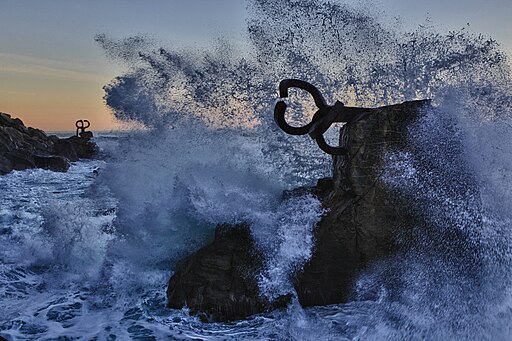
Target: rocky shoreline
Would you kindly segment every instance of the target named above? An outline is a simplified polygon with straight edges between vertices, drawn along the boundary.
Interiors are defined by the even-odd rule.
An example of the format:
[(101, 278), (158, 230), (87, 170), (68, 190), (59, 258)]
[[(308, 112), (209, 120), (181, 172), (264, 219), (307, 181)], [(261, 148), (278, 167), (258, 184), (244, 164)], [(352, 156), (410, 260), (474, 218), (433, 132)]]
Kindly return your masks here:
[[(373, 263), (398, 251), (396, 238), (411, 226), (420, 221), (421, 217), (405, 209), (404, 200), (391, 191), (382, 179), (382, 167), (390, 151), (406, 151), (409, 146), (407, 128), (417, 120), (423, 109), (430, 106), (430, 100), (405, 102), (401, 104), (372, 109), (360, 120), (345, 125), (340, 132), (340, 145), (348, 148), (348, 156), (333, 156), (333, 177), (319, 180), (315, 187), (298, 189), (284, 193), (284, 200), (290, 196), (311, 193), (319, 198), (326, 212), (315, 228), (316, 245), (312, 257), (301, 272), (295, 274), (294, 284), (300, 304), (304, 306), (324, 305), (347, 302), (351, 299), (353, 283), (359, 274)], [(274, 302), (269, 302), (259, 295), (255, 277), (261, 265), (261, 257), (253, 246), (249, 228), (243, 225), (231, 226), (222, 225), (217, 227), (215, 240), (179, 263), (175, 272), (169, 283), (167, 293), (169, 307), (174, 308), (188, 307), (192, 313), (198, 314), (204, 321), (227, 321), (245, 318), (253, 314), (267, 311), (286, 304), (290, 297), (282, 297)]]
[(9, 114), (0, 112), (0, 175), (4, 175), (14, 170), (21, 170), (35, 168), (40, 168), (54, 171), (63, 172), (67, 171), (71, 162), (84, 158), (90, 159), (96, 157), (99, 152), (98, 146), (89, 138), (85, 138), (74, 136), (62, 139), (54, 135), (48, 136), (44, 131), (30, 127), (26, 127), (22, 121), (18, 118), (12, 118)]

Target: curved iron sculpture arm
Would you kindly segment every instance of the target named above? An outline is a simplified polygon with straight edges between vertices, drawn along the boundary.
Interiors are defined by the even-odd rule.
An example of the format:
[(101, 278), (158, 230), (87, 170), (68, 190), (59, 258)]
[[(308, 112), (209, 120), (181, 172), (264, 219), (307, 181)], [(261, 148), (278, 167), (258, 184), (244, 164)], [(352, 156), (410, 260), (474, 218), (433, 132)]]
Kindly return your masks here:
[(314, 115), (311, 122), (305, 126), (297, 127), (290, 126), (285, 119), (285, 113), (288, 105), (283, 101), (278, 101), (275, 106), (274, 111), (274, 118), (279, 127), (288, 134), (295, 135), (300, 135), (309, 134), (312, 139), (316, 141), (321, 150), (332, 155), (344, 155), (348, 153), (347, 149), (343, 147), (335, 147), (328, 145), (323, 135), (330, 127), (334, 122), (351, 122), (359, 120), (370, 112), (367, 108), (345, 107), (343, 103), (338, 101), (332, 106), (328, 105), (318, 89), (310, 83), (296, 79), (285, 79), (280, 82), (279, 87), (280, 98), (288, 97), (288, 89), (294, 87), (305, 90), (311, 94), (318, 109)]
[(90, 127), (90, 122), (87, 120), (77, 120), (75, 124), (76, 128), (76, 136), (79, 137), (80, 135), (81, 134), (85, 132), (86, 128)]
[(76, 131), (76, 135), (78, 138), (79, 134), (79, 131), (82, 130), (83, 132), (83, 127), (84, 123), (83, 120), (77, 120), (75, 124), (76, 128), (77, 128)]
[(327, 144), (323, 135), (321, 135), (315, 139), (320, 149), (325, 152), (332, 155), (345, 155), (349, 152), (348, 151), (345, 147), (334, 147)]
[(288, 124), (285, 119), (285, 113), (287, 106), (284, 101), (280, 101), (276, 103), (274, 111), (274, 119), (278, 126), (284, 131), (289, 134), (294, 135), (303, 135), (309, 133), (310, 129), (313, 124), (313, 122), (301, 127), (294, 127)]
[(324, 98), (318, 89), (314, 86), (308, 82), (296, 79), (286, 79), (281, 81), (279, 85), (279, 89), (280, 97), (283, 98), (288, 97), (288, 89), (292, 87), (299, 88), (308, 92), (311, 94), (317, 107), (321, 109), (327, 106), (327, 104)]
[[(316, 105), (320, 110), (329, 108), (325, 100), (320, 92), (316, 87), (309, 83), (298, 79), (285, 79), (280, 82), (279, 89), (280, 98), (285, 98), (289, 96), (288, 90), (292, 87), (298, 88), (309, 92), (312, 96)], [(305, 126), (297, 127), (293, 127), (286, 122), (285, 115), (287, 105), (283, 100), (276, 103), (274, 111), (274, 120), (282, 130), (291, 135), (302, 135), (310, 133), (311, 129), (314, 124), (314, 120)]]

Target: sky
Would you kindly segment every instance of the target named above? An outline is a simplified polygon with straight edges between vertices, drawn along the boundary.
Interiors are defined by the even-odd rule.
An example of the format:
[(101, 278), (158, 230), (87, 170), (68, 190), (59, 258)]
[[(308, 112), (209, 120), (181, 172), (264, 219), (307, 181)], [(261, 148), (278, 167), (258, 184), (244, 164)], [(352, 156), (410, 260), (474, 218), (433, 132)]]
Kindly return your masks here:
[[(246, 33), (247, 10), (243, 0), (123, 0), (0, 0), (0, 111), (22, 119), (26, 125), (49, 131), (73, 131), (75, 121), (82, 118), (91, 120), (91, 130), (106, 130), (119, 128), (103, 101), (103, 86), (123, 72), (123, 66), (115, 64), (106, 57), (102, 49), (94, 40), (95, 35), (104, 33), (115, 38), (124, 38), (131, 35), (145, 34), (167, 46), (172, 44), (197, 48), (209, 46), (212, 41), (222, 36), (235, 43), (242, 42)], [(474, 32), (490, 36), (500, 42), (507, 53), (512, 57), (512, 0), (372, 0), (372, 6), (390, 18), (399, 17), (405, 27), (413, 27), (429, 18), (433, 24), (444, 30), (457, 29), (467, 26)], [(341, 3), (360, 3), (366, 1), (348, 0), (335, 0)]]

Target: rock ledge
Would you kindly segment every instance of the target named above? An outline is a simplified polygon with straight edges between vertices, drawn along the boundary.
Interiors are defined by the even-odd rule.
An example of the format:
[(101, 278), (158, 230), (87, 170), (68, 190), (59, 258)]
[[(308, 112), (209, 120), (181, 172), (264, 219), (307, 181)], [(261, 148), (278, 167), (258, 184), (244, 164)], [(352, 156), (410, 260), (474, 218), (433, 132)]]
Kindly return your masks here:
[(12, 118), (9, 114), (0, 112), (0, 175), (6, 174), (13, 170), (21, 170), (33, 168), (39, 168), (48, 169), (54, 171), (64, 172), (68, 170), (70, 161), (76, 161), (81, 158), (92, 158), (98, 155), (99, 147), (90, 139), (73, 136), (69, 138), (61, 139), (54, 135), (48, 137), (45, 132), (41, 130), (25, 126), (19, 118)]

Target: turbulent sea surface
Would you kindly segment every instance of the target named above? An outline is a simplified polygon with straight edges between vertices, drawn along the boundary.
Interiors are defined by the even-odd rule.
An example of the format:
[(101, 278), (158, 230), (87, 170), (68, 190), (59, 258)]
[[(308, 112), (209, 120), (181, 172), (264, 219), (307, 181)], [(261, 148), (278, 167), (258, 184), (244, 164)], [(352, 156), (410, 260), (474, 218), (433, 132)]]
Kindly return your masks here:
[[(253, 0), (248, 2), (249, 13), (246, 44), (242, 52), (221, 38), (207, 52), (162, 46), (148, 37), (136, 36), (117, 40), (102, 34), (95, 38), (113, 61), (125, 64), (128, 71), (105, 86), (105, 100), (118, 120), (134, 123), (143, 128), (129, 133), (95, 134), (104, 156), (101, 160), (75, 162), (66, 174), (40, 170), (15, 171), (0, 178), (0, 336), (12, 340), (158, 340), (162, 339), (239, 340), (512, 340), (512, 80), (509, 60), (495, 40), (467, 31), (441, 32), (428, 22), (409, 32), (368, 7), (340, 5), (326, 1)], [(314, 247), (313, 228), (323, 212), (318, 200), (308, 196), (281, 203), (282, 190), (310, 184), (330, 173), (330, 159), (306, 138), (285, 136), (271, 120), (277, 85), (282, 78), (300, 78), (317, 85), (331, 102), (336, 98), (348, 105), (377, 106), (430, 97), (435, 108), (409, 130), (417, 158), (437, 167), (428, 175), (413, 166), (411, 154), (390, 153), (381, 177), (392, 189), (415, 198), (410, 205), (422, 212), (434, 229), (452, 229), (470, 241), (468, 248), (440, 248), (430, 240), (436, 233), (417, 238), (400, 257), (385, 259), (363, 273), (354, 287), (353, 303), (303, 309), (295, 300), (285, 309), (233, 323), (204, 323), (184, 310), (166, 309), (165, 289), (177, 261), (211, 241), (217, 223), (249, 222), (252, 234), (265, 257), (265, 267), (258, 276), (260, 292), (270, 298), (294, 291), (290, 279), (310, 257)], [(294, 93), (290, 121), (303, 122), (302, 111), (311, 109), (306, 95)], [(456, 184), (461, 173), (470, 191)]]

